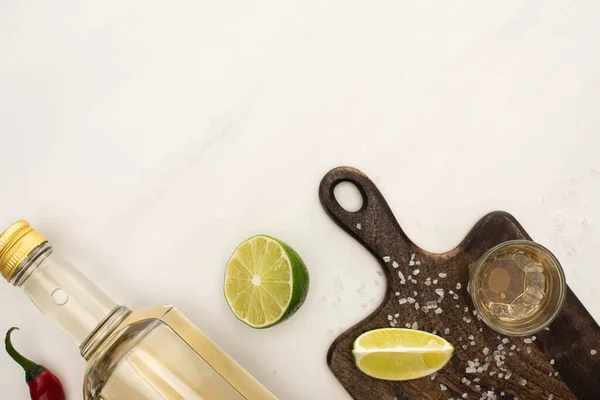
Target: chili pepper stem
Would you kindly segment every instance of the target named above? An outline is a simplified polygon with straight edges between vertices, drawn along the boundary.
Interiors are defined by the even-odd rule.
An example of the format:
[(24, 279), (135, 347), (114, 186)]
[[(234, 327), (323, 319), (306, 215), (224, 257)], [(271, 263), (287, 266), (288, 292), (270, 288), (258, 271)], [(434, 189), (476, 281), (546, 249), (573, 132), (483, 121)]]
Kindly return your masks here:
[(35, 378), (38, 375), (46, 368), (28, 359), (19, 353), (12, 345), (10, 336), (13, 331), (20, 329), (16, 327), (12, 327), (7, 331), (5, 339), (5, 347), (7, 352), (11, 358), (23, 368), (26, 373), (26, 378), (28, 381)]

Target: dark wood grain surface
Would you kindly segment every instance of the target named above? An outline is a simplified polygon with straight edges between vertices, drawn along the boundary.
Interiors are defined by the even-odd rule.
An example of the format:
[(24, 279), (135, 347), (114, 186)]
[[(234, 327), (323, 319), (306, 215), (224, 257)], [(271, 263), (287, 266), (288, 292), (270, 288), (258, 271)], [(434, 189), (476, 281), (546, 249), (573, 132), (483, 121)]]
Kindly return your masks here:
[[(327, 362), (332, 372), (354, 399), (443, 399), (456, 398), (481, 399), (491, 390), (499, 399), (516, 397), (527, 400), (556, 399), (600, 399), (600, 354), (591, 355), (592, 348), (600, 351), (600, 328), (570, 289), (560, 316), (546, 329), (531, 338), (501, 336), (487, 326), (474, 315), (471, 299), (466, 290), (468, 279), (468, 266), (496, 244), (513, 239), (531, 239), (521, 225), (507, 212), (493, 212), (483, 217), (456, 248), (444, 254), (431, 253), (416, 246), (403, 232), (384, 198), (372, 181), (356, 168), (340, 167), (332, 170), (322, 180), (319, 190), (320, 200), (325, 210), (335, 223), (361, 243), (379, 261), (387, 280), (387, 289), (383, 303), (369, 316), (340, 335), (332, 344), (327, 355)], [(449, 364), (434, 376), (410, 381), (394, 382), (374, 379), (360, 372), (355, 366), (351, 350), (355, 339), (365, 331), (393, 326), (400, 327), (417, 322), (419, 330), (434, 331), (455, 345), (455, 353)], [(355, 213), (343, 209), (334, 196), (334, 186), (345, 181), (353, 183), (363, 196), (363, 207)], [(445, 294), (440, 306), (442, 314), (416, 309), (414, 303), (400, 304), (400, 299), (411, 297), (422, 307), (429, 300), (437, 300), (436, 288), (442, 288)], [(477, 359), (480, 365), (485, 365), (484, 347), (489, 349), (488, 370), (478, 373), (466, 373), (469, 362)], [(493, 357), (494, 350), (503, 358), (499, 367)], [(398, 270), (404, 275), (406, 283), (402, 285)], [(445, 278), (439, 277), (440, 272), (447, 274)], [(419, 269), (418, 275), (412, 275), (415, 269)], [(442, 391), (440, 384), (448, 388)], [(432, 284), (426, 285), (427, 277)]]

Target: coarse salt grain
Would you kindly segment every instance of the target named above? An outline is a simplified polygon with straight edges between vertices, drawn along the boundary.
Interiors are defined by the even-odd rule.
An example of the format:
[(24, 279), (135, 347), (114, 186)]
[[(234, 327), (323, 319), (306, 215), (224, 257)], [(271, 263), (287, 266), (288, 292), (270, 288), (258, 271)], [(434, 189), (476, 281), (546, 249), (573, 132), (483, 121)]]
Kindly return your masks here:
[(415, 253), (412, 253), (410, 259), (413, 260), (415, 259), (416, 255)]
[(436, 280), (435, 278), (433, 281), (433, 284), (437, 284), (438, 282), (437, 278)]
[(532, 343), (532, 340), (529, 338), (525, 338), (524, 341), (524, 343), (528, 344)]
[(391, 258), (390, 256), (384, 256), (383, 259), (383, 261), (387, 263), (388, 262), (392, 259)]
[(421, 262), (420, 261), (416, 261), (415, 264), (416, 265), (421, 265)]
[(590, 352), (591, 355), (596, 355), (597, 353), (598, 352), (594, 349), (590, 350)]
[(444, 296), (444, 289), (440, 288), (436, 288), (435, 291), (435, 293), (439, 296)]
[(438, 309), (435, 309), (434, 313), (436, 314), (440, 314), (444, 311), (440, 308), (436, 308)]
[(505, 344), (509, 343), (509, 339), (505, 338), (503, 338), (502, 341), (503, 344)]
[(468, 395), (466, 392), (464, 394), (463, 392), (462, 398), (466, 399)]
[(519, 383), (521, 386), (525, 386), (527, 384), (527, 380), (525, 379), (521, 379), (519, 382)]
[(516, 345), (513, 344), (510, 348), (510, 350), (515, 350), (516, 346)]
[[(457, 294), (454, 294), (453, 297), (453, 299), (457, 300), (459, 297)], [(459, 307), (457, 304), (457, 309)]]
[(419, 269), (415, 269), (414, 271), (413, 269), (413, 273), (412, 271), (413, 275), (417, 276), (415, 275), (417, 275), (421, 272), (420, 271)]
[(473, 340), (474, 338), (474, 336), (473, 335), (469, 335), (468, 338), (469, 340)]
[(550, 361), (550, 365), (554, 365), (555, 361), (556, 360), (552, 359)]
[(357, 223), (356, 226), (357, 229), (360, 230), (361, 230), (361, 226), (362, 227), (360, 223)]
[(447, 387), (445, 385), (441, 384), (440, 385), (440, 390), (442, 391), (446, 391), (447, 389)]
[(411, 297), (408, 297), (407, 300), (409, 304), (411, 304), (415, 302), (415, 299)]
[(417, 322), (413, 322), (412, 326), (410, 327), (413, 329), (418, 329), (418, 324)]
[(407, 303), (407, 299), (405, 298), (401, 298), (403, 299), (399, 299), (399, 304), (403, 304)]
[(419, 308), (419, 304), (420, 303), (416, 302), (414, 304), (416, 310), (420, 309)]
[(444, 330), (444, 334), (447, 334), (445, 335), (449, 334), (450, 330), (449, 328), (445, 328)]
[(442, 272), (437, 275), (441, 278), (445, 278), (447, 275), (446, 273)]
[(475, 341), (471, 341), (470, 344), (471, 346), (475, 346), (476, 344), (476, 342)]
[(461, 283), (457, 283), (456, 285), (456, 289), (458, 290), (461, 289), (462, 286)]
[(426, 305), (428, 309), (436, 309), (437, 307), (437, 302), (435, 301), (427, 301)]
[(410, 266), (414, 266), (415, 264), (415, 262), (411, 260), (408, 265)]
[(411, 283), (416, 284), (417, 284), (417, 281), (415, 279), (411, 279)]
[(399, 265), (397, 261), (393, 261), (392, 264), (393, 268), (398, 268), (399, 266)]
[(482, 351), (484, 355), (488, 355), (489, 354), (489, 350), (486, 346)]

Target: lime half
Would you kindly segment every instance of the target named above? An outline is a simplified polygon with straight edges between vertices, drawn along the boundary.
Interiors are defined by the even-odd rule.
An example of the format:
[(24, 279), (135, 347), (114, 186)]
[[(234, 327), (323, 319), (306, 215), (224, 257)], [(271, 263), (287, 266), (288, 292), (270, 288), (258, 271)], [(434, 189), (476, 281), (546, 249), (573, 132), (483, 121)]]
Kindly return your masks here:
[(304, 263), (297, 253), (287, 245), (281, 241), (265, 235), (257, 235), (240, 244), (227, 263), (225, 281), (225, 297), (231, 309), (237, 318), (253, 328), (264, 328), (277, 324), (292, 315), (303, 303), (307, 294), (309, 283), (308, 272)]
[(377, 379), (400, 381), (420, 378), (432, 374), (445, 366), (453, 355), (454, 347), (444, 339), (440, 337), (427, 332), (409, 329), (388, 328), (369, 331), (355, 339), (353, 352), (357, 367), (366, 374)]

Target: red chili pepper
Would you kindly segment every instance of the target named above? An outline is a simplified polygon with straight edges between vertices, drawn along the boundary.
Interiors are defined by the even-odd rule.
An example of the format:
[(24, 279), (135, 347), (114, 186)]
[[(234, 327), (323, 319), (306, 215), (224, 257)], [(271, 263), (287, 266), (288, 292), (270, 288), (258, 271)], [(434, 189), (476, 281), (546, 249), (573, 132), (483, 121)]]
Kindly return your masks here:
[(30, 395), (32, 400), (65, 400), (65, 394), (61, 384), (57, 377), (44, 367), (26, 358), (15, 350), (10, 340), (11, 332), (19, 328), (13, 327), (7, 331), (5, 339), (5, 345), (7, 353), (25, 370), (25, 378), (30, 390)]

